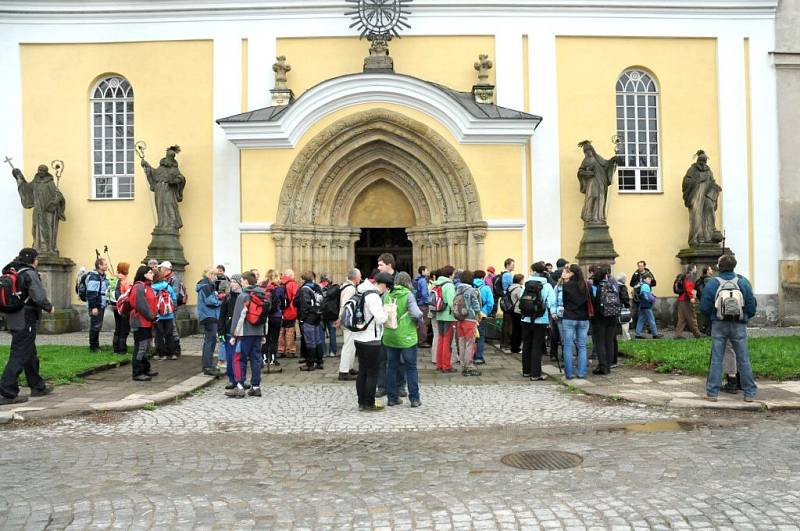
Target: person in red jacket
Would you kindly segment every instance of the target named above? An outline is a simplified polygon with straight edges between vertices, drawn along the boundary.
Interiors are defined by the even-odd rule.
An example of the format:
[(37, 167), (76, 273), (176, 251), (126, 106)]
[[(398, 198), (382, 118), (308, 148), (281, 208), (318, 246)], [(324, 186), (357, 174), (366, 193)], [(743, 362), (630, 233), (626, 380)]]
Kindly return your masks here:
[(283, 310), (282, 321), (278, 344), (278, 357), (284, 356), (291, 358), (296, 358), (295, 326), (298, 315), (298, 311), (293, 302), (297, 293), (299, 286), (295, 278), (295, 272), (290, 269), (286, 271), (281, 279), (281, 284), (284, 288), (284, 301), (282, 302)]
[(134, 352), (132, 360), (132, 376), (134, 381), (149, 381), (159, 373), (151, 371), (147, 353), (152, 331), (157, 315), (156, 298), (151, 286), (154, 273), (149, 267), (142, 265), (137, 270), (129, 299), (131, 307), (130, 322), (134, 337)]
[[(688, 327), (696, 339), (702, 337), (702, 335), (699, 330), (694, 308), (696, 300), (695, 288), (696, 270), (696, 265), (688, 265), (683, 276), (683, 289), (682, 293), (678, 294), (677, 303), (677, 322), (675, 330), (675, 339), (683, 339), (684, 328)], [(679, 283), (679, 278), (675, 280)]]

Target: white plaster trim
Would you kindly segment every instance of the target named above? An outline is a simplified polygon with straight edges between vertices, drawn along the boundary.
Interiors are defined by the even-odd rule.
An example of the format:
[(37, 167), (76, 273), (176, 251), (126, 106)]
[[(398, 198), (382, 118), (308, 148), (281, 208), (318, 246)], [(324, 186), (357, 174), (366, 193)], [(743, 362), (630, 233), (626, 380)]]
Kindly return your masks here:
[(272, 69), (276, 56), (276, 40), (274, 36), (261, 32), (248, 35), (248, 95), (247, 110), (262, 108), (269, 106), (271, 101), (270, 89), (274, 88), (274, 73)]
[(721, 159), (718, 172), (724, 192), (722, 196), (723, 210), (723, 228), (726, 233), (726, 244), (736, 255), (739, 274), (750, 275), (749, 242), (749, 193), (747, 163), (748, 159), (744, 48), (744, 42), (742, 36), (723, 36), (718, 39), (717, 51), (718, 59), (718, 84), (719, 118)]
[(523, 144), (528, 142), (537, 124), (531, 120), (515, 119), (505, 119), (499, 120), (475, 118), (446, 93), (430, 84), (414, 78), (389, 74), (354, 74), (328, 80), (310, 89), (275, 122), (227, 122), (220, 125), (231, 142), (240, 148), (275, 147), (294, 147), (307, 130), (325, 116), (346, 107), (367, 103), (388, 103), (402, 105), (427, 114), (443, 124), (461, 144)]
[[(213, 203), (213, 263), (223, 264), (232, 271), (241, 270), (241, 239), (237, 228), (240, 221), (240, 152), (227, 141), (223, 131), (215, 127), (213, 131), (214, 163), (212, 205)], [(215, 118), (240, 112), (242, 95), (242, 40), (239, 36), (225, 35), (215, 39), (213, 45), (213, 110)]]
[(489, 231), (524, 231), (526, 227), (526, 223), (524, 219), (495, 219), (491, 220), (487, 220), (488, 228)]
[[(0, 62), (3, 66), (3, 80), (0, 84), (0, 114), (3, 118), (3, 125), (0, 129), (0, 144), (1, 148), (0, 159), (2, 166), (0, 170), (0, 209), (7, 224), (6, 229), (0, 232), (0, 262), (7, 263), (14, 257), (23, 246), (24, 214), (16, 187), (15, 181), (11, 175), (11, 168), (2, 160), (7, 156), (13, 159), (11, 163), (25, 172), (23, 152), (22, 135), (23, 128), (22, 105), (21, 71), (19, 46), (12, 31), (11, 35), (0, 37)], [(27, 175), (28, 180), (33, 176)], [(4, 30), (0, 30), (2, 36)]]
[(524, 98), (522, 34), (514, 32), (503, 32), (495, 34), (495, 57), (489, 57), (494, 61), (496, 77), (496, 100), (498, 105), (509, 108), (521, 110), (524, 108)]
[(251, 222), (249, 223), (242, 223), (238, 225), (239, 231), (243, 234), (247, 233), (250, 234), (271, 234), (272, 230), (273, 222)]
[(523, 226), (522, 235), (523, 240), (522, 245), (522, 264), (528, 264), (531, 251), (529, 243), (529, 228), (527, 223), (528, 217), (528, 190), (527, 186), (528, 182), (527, 145), (520, 146), (521, 166), (521, 192), (520, 197), (522, 201)]

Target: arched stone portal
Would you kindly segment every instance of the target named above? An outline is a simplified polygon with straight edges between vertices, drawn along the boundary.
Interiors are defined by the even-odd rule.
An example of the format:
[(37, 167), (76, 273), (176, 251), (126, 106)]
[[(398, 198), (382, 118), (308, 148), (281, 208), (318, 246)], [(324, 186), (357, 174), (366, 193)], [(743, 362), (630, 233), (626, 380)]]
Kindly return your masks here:
[(448, 263), (467, 268), (482, 267), (483, 247), (487, 225), (483, 220), (475, 183), (467, 166), (455, 149), (440, 135), (425, 125), (398, 113), (383, 108), (356, 113), (330, 125), (309, 142), (298, 155), (289, 171), (281, 193), (277, 222), (272, 229), (279, 268), (311, 269), (330, 272), (339, 280), (354, 263), (354, 243), (360, 238), (360, 228), (348, 224), (353, 203), (365, 189), (391, 175), (391, 183), (404, 193), (414, 210), (416, 226), (407, 228), (416, 263), (436, 266)]

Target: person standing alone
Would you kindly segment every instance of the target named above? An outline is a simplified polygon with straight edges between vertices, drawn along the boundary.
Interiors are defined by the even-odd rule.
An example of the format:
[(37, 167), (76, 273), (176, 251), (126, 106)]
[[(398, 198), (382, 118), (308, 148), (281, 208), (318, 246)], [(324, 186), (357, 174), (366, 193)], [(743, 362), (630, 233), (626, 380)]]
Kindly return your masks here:
[(108, 262), (103, 258), (97, 258), (95, 262), (95, 270), (88, 273), (85, 281), (86, 285), (86, 298), (90, 320), (89, 343), (90, 352), (96, 353), (100, 352), (99, 336), (103, 325), (104, 313), (108, 303), (107, 297), (108, 285), (108, 280), (105, 273), (108, 269)]

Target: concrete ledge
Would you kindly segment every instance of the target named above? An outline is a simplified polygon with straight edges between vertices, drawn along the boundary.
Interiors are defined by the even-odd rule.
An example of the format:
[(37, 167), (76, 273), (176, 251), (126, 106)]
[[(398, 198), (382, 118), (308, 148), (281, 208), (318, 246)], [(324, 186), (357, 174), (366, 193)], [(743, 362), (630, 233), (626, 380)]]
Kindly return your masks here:
[(794, 400), (768, 400), (763, 402), (769, 411), (781, 411), (796, 410), (800, 410), (800, 401)]
[(96, 411), (125, 411), (137, 409), (145, 406), (155, 404), (152, 400), (141, 398), (137, 398), (135, 399), (126, 399), (115, 401), (102, 403), (92, 404), (89, 406)]
[(764, 403), (759, 401), (749, 402), (745, 402), (742, 400), (735, 401), (731, 400), (719, 400), (715, 402), (702, 399), (695, 399), (677, 398), (670, 401), (668, 405), (671, 407), (684, 408), (699, 408), (714, 409), (737, 410), (746, 410), (755, 411), (764, 409)]

